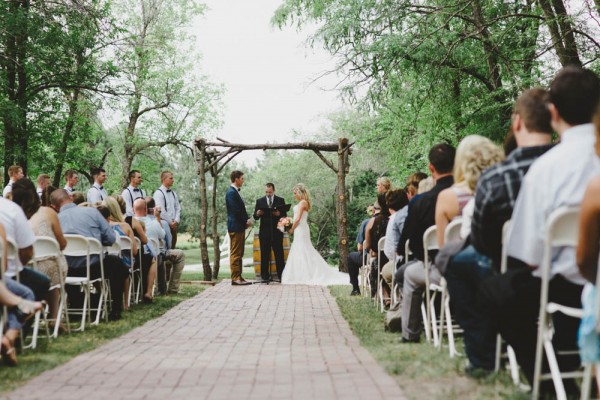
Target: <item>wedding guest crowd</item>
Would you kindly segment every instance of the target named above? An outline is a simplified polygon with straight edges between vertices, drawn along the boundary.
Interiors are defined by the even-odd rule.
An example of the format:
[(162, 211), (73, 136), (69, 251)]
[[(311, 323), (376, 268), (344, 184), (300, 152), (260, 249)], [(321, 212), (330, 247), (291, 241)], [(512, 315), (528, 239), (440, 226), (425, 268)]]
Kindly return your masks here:
[[(134, 170), (129, 173), (130, 184), (122, 193), (110, 196), (103, 186), (106, 180), (106, 171), (95, 167), (91, 172), (94, 182), (87, 192), (87, 202), (82, 192), (76, 191), (78, 172), (69, 169), (65, 174), (65, 189), (58, 189), (50, 185), (50, 175), (39, 174), (36, 185), (23, 175), (23, 169), (17, 165), (8, 168), (10, 180), (4, 190), (5, 198), (0, 198), (0, 256), (7, 269), (0, 274), (0, 304), (8, 307), (8, 318), (0, 346), (0, 352), (5, 365), (17, 365), (15, 344), (22, 332), (29, 333), (30, 318), (47, 303), (49, 325), (57, 324), (60, 332), (67, 331), (59, 313), (61, 283), (65, 278), (86, 276), (86, 256), (62, 256), (36, 259), (35, 269), (29, 265), (34, 256), (34, 244), (39, 236), (55, 239), (61, 251), (67, 247), (69, 233), (95, 239), (107, 248), (115, 243), (121, 235), (130, 239), (131, 251), (124, 251), (119, 254), (105, 252), (101, 255), (90, 255), (90, 272), (92, 280), (103, 275), (110, 285), (109, 320), (118, 320), (125, 316), (121, 313), (130, 307), (130, 285), (134, 270), (141, 269), (143, 280), (141, 299), (144, 303), (152, 303), (157, 270), (163, 270), (162, 281), (159, 277), (159, 295), (178, 294), (181, 276), (185, 263), (184, 251), (172, 248), (174, 231), (176, 235), (180, 209), (178, 198), (171, 188), (174, 182), (173, 173), (166, 171), (161, 174), (163, 185), (157, 192), (163, 189), (167, 197), (163, 204), (172, 211), (165, 219), (161, 219), (161, 207), (139, 187), (142, 182), (141, 173)], [(83, 305), (84, 295), (78, 287), (67, 286), (68, 307), (78, 309)], [(19, 257), (7, 257), (8, 241), (15, 243)], [(149, 236), (161, 244), (158, 248), (153, 248), (148, 241)], [(93, 296), (91, 308), (95, 309), (98, 300)], [(136, 238), (143, 245), (138, 249)], [(138, 251), (143, 251), (143, 257), (138, 257)]]
[[(600, 362), (600, 339), (596, 330), (597, 289), (593, 287), (597, 273), (600, 231), (600, 159), (600, 79), (593, 71), (577, 67), (565, 67), (555, 76), (548, 90), (535, 88), (524, 91), (515, 102), (511, 119), (511, 129), (504, 150), (489, 140), (477, 135), (465, 136), (456, 149), (448, 143), (435, 144), (429, 151), (429, 178), (422, 174), (411, 176), (402, 191), (408, 203), (405, 207), (386, 177), (377, 180), (377, 200), (391, 210), (391, 217), (378, 215), (366, 222), (366, 233), (357, 239), (358, 252), (351, 253), (348, 261), (353, 295), (360, 294), (357, 275), (363, 266), (371, 271), (371, 296), (383, 296), (387, 307), (391, 298), (392, 280), (399, 286), (398, 301), (393, 308), (402, 310), (401, 342), (419, 343), (425, 321), (421, 309), (425, 291), (426, 273), (430, 283), (440, 285), (445, 277), (453, 316), (461, 327), (468, 364), (464, 373), (475, 378), (494, 372), (497, 334), (512, 348), (528, 383), (533, 386), (540, 310), (541, 272), (544, 244), (544, 227), (550, 214), (562, 206), (581, 207), (579, 243), (576, 256), (574, 248), (565, 247), (555, 250), (551, 260), (549, 300), (580, 309), (583, 285), (587, 281), (591, 289), (584, 294), (589, 322), (580, 325), (581, 357), (576, 353), (580, 319), (558, 313), (552, 317), (554, 333), (552, 340), (561, 372), (571, 372), (580, 368), (582, 361)], [(436, 226), (437, 250), (429, 251), (430, 265), (425, 265), (424, 232), (431, 226)], [(382, 238), (381, 229), (386, 223), (385, 250), (371, 252), (370, 263), (361, 257), (362, 237), (370, 250), (377, 250), (374, 239)], [(461, 221), (460, 237), (444, 244), (446, 227), (457, 218)], [(563, 384), (568, 396), (578, 396), (580, 387), (574, 378), (564, 378)], [(556, 396), (552, 380), (542, 380), (538, 390), (541, 397)], [(373, 261), (378, 257), (397, 261), (386, 263), (379, 277)], [(500, 270), (503, 242), (507, 253), (507, 271)], [(545, 355), (542, 364), (542, 374), (550, 371)], [(558, 133), (559, 142), (552, 144), (552, 132)], [(382, 293), (377, 293), (379, 279), (383, 280)], [(503, 227), (510, 220), (508, 231)]]

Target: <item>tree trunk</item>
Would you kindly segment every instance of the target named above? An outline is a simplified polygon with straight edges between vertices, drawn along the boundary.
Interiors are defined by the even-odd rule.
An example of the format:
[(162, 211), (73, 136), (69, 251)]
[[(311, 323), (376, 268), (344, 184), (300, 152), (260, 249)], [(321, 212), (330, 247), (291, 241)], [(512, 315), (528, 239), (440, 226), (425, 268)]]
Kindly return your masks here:
[(213, 179), (211, 210), (212, 212), (211, 225), (213, 244), (213, 251), (214, 255), (213, 266), (213, 278), (218, 279), (219, 272), (220, 268), (220, 238), (218, 230), (218, 223), (217, 200), (217, 178), (218, 180), (217, 166), (216, 165), (211, 168), (211, 174)]
[(348, 154), (350, 150), (348, 147), (348, 140), (344, 138), (339, 139), (337, 176), (336, 199), (336, 207), (337, 231), (339, 243), (339, 270), (347, 273), (348, 245), (347, 212), (347, 205), (345, 179), (348, 166)]
[[(578, 55), (578, 52), (566, 11), (561, 0), (553, 0), (553, 4), (548, 0), (538, 0), (543, 11), (545, 20), (548, 26), (556, 53), (562, 66), (573, 65), (577, 65), (581, 66), (581, 62)], [(557, 10), (553, 9), (553, 5), (558, 8)]]
[(57, 156), (57, 164), (53, 180), (53, 186), (57, 187), (61, 187), (61, 183), (68, 147), (75, 122), (75, 118), (78, 111), (79, 90), (77, 89), (72, 92), (72, 97), (68, 94), (66, 95), (69, 105), (69, 110), (68, 119), (64, 131), (61, 144)]
[[(198, 165), (198, 171), (200, 180), (201, 208), (200, 235), (200, 243), (201, 257), (204, 274), (203, 280), (208, 281), (212, 281), (212, 272), (209, 260), (208, 253), (207, 238), (208, 206), (206, 186), (206, 148), (205, 141), (201, 139), (198, 149), (199, 154), (196, 158)], [(218, 243), (214, 245), (218, 246)]]

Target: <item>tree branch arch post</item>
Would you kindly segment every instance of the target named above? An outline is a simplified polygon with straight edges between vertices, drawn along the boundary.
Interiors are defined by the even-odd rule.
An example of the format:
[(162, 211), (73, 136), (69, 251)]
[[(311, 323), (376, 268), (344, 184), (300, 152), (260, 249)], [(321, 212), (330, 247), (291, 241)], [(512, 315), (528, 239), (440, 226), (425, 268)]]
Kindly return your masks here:
[[(200, 242), (201, 257), (205, 281), (218, 276), (220, 265), (220, 251), (219, 246), (220, 240), (217, 228), (218, 222), (218, 215), (216, 204), (217, 178), (227, 163), (244, 150), (311, 150), (337, 175), (336, 196), (336, 216), (339, 252), (339, 270), (347, 272), (348, 242), (347, 213), (347, 201), (345, 181), (346, 176), (349, 171), (349, 157), (353, 143), (349, 143), (348, 139), (344, 138), (339, 139), (337, 143), (315, 143), (311, 142), (276, 144), (233, 144), (219, 138), (220, 142), (207, 142), (205, 138), (196, 139), (193, 147), (195, 160), (197, 164), (197, 172), (199, 176), (201, 201)], [(212, 179), (211, 214), (211, 226), (214, 251), (214, 268), (211, 269), (208, 254), (207, 238), (208, 212), (208, 200), (206, 178), (207, 173), (211, 173)], [(322, 151), (336, 152), (338, 156), (337, 166), (323, 156)], [(227, 148), (220, 152), (215, 148)]]

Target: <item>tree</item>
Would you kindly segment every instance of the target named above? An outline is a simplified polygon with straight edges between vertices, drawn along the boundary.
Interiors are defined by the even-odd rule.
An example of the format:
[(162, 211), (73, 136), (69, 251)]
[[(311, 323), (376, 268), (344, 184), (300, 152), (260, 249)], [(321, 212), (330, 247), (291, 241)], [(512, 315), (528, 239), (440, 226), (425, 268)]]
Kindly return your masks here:
[(203, 12), (204, 8), (192, 0), (167, 1), (163, 0), (139, 0), (134, 3), (127, 1), (119, 2), (114, 9), (117, 14), (126, 16), (123, 25), (128, 28), (124, 35), (124, 44), (116, 50), (123, 76), (123, 84), (129, 94), (126, 99), (117, 99), (114, 108), (124, 115), (126, 121), (122, 125), (120, 137), (115, 144), (121, 164), (121, 185), (126, 187), (128, 174), (136, 156), (153, 147), (160, 148), (167, 145), (184, 145), (201, 132), (211, 131), (218, 123), (218, 114), (213, 107), (218, 102), (221, 88), (208, 84), (207, 78), (195, 71), (197, 59), (191, 48), (183, 47), (182, 43), (189, 42), (191, 37), (185, 28), (191, 19)]

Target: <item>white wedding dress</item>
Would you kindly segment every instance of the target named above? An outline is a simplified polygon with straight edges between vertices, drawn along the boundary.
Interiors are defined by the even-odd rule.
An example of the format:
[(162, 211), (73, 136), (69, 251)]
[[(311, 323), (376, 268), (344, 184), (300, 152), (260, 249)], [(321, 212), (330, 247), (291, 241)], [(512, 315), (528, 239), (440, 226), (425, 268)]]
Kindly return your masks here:
[[(307, 222), (308, 212), (303, 212), (301, 220), (294, 231), (293, 236), (293, 240), (282, 276), (282, 284), (327, 285), (338, 285), (349, 284), (349, 276), (328, 265), (311, 243), (309, 226)], [(294, 222), (297, 217), (299, 204), (293, 207), (294, 215)]]

